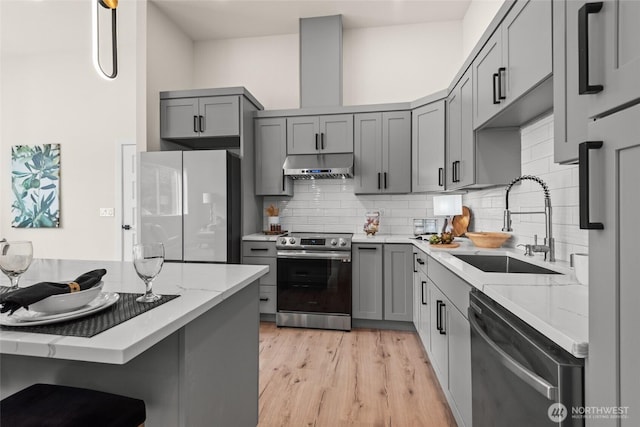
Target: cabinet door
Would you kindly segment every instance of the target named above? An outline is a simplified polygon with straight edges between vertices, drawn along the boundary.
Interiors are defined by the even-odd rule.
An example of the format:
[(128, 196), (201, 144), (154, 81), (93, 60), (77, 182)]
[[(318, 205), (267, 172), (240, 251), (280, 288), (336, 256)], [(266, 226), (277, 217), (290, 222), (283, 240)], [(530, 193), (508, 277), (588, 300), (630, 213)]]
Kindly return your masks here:
[(552, 72), (552, 21), (551, 0), (522, 0), (517, 2), (506, 17), (501, 26), (502, 35), (503, 65), (506, 69), (502, 76), (503, 82), (506, 92), (505, 106), (509, 104), (547, 78)]
[(474, 103), (474, 113), (473, 120), (475, 128), (478, 128), (499, 111), (502, 107), (504, 100), (499, 98), (505, 98), (504, 87), (500, 88), (500, 77), (499, 70), (502, 66), (502, 32), (498, 29), (489, 39), (472, 64), (473, 73)]
[(431, 321), (430, 317), (431, 313), (431, 303), (429, 290), (432, 285), (428, 279), (426, 274), (424, 272), (420, 272), (420, 294), (419, 292), (420, 300), (420, 333), (421, 339), (425, 348), (431, 351)]
[(354, 116), (354, 193), (357, 194), (377, 193), (381, 192), (382, 186), (382, 113), (369, 113), (367, 114), (358, 114)]
[(198, 122), (199, 111), (198, 98), (180, 98), (178, 99), (169, 99), (160, 101), (160, 137), (164, 139), (181, 138), (195, 137), (199, 136), (199, 120)]
[(413, 248), (413, 302), (413, 316), (412, 316), (414, 327), (420, 336), (420, 307), (421, 303), (420, 276), (420, 272), (417, 268), (416, 260), (418, 253), (417, 249)]
[(445, 177), (444, 165), (445, 157), (445, 101), (440, 101), (418, 108), (412, 112), (412, 192), (444, 191)]
[(200, 136), (208, 137), (231, 136), (238, 136), (240, 133), (240, 123), (239, 96), (219, 96), (217, 97), (207, 97), (199, 99), (199, 113), (201, 117), (200, 130)]
[(312, 154), (317, 153), (320, 147), (319, 132), (319, 120), (317, 116), (304, 116), (300, 117), (293, 117), (287, 118), (287, 155), (298, 154)]
[(583, 0), (553, 0), (553, 42), (554, 106), (553, 110), (554, 118), (554, 163), (572, 163), (578, 160), (578, 144), (587, 140), (588, 96), (582, 96), (578, 94), (578, 49), (574, 47), (578, 46), (578, 10), (587, 2)]
[(320, 132), (320, 151), (323, 153), (352, 153), (354, 145), (353, 115), (349, 114), (345, 115), (336, 115), (320, 116), (319, 120)]
[(352, 250), (352, 272), (353, 276), (352, 290), (353, 318), (366, 319), (383, 320), (383, 245), (375, 244), (354, 244)]
[(289, 196), (293, 195), (293, 183), (291, 177), (285, 177), (283, 169), (283, 164), (286, 157), (286, 118), (264, 118), (254, 120), (255, 142), (255, 152), (256, 180), (255, 186), (256, 195), (285, 195)]
[(184, 261), (227, 262), (227, 200), (227, 154), (225, 150), (197, 150), (197, 151), (183, 151), (183, 175), (185, 183), (183, 194), (185, 208), (183, 218), (184, 252)]
[(429, 301), (431, 304), (430, 314), (431, 332), (431, 351), (433, 366), (437, 371), (441, 386), (446, 389), (448, 388), (448, 375), (449, 367), (448, 363), (449, 353), (448, 349), (447, 322), (447, 305), (448, 301), (442, 292), (436, 286), (431, 283), (429, 287)]
[(165, 260), (170, 261), (183, 261), (183, 226), (182, 221), (183, 205), (182, 194), (183, 162), (182, 151), (164, 151), (162, 152), (140, 152), (139, 182), (140, 224), (139, 234), (141, 243), (162, 242), (165, 247)]
[(471, 378), (471, 355), (470, 328), (468, 320), (453, 306), (447, 306), (447, 312), (448, 316), (446, 330), (448, 334), (449, 356), (449, 389), (458, 410), (466, 426), (472, 426), (472, 404), (471, 393), (472, 389)]
[[(640, 238), (640, 229), (634, 225), (634, 213), (640, 209), (640, 194), (638, 187), (640, 175), (640, 104), (588, 124), (589, 139), (603, 142), (602, 148), (590, 152), (591, 212), (590, 222), (603, 222), (603, 230), (589, 230), (589, 283), (599, 285), (589, 287), (589, 355), (585, 376), (585, 406), (627, 407), (640, 408), (640, 383), (638, 379), (638, 353), (640, 349), (637, 332), (640, 321), (640, 314), (638, 310), (640, 266), (638, 259), (637, 243)], [(629, 420), (604, 420), (597, 425), (608, 426), (630, 426), (639, 424), (629, 409)]]
[(598, 84), (603, 85), (603, 91), (593, 95), (586, 95), (589, 99), (589, 116), (594, 117), (640, 98), (640, 42), (640, 2), (624, 0), (605, 0), (600, 12), (594, 15), (590, 23), (595, 24), (590, 29), (589, 40), (593, 44), (589, 46), (590, 55), (593, 59), (590, 64), (590, 84), (594, 85)]
[(412, 321), (413, 295), (413, 254), (412, 245), (388, 244), (384, 244), (384, 320), (408, 321)]
[(398, 112), (388, 112), (382, 113), (382, 178), (381, 186), (384, 193), (411, 193), (411, 115), (409, 111), (400, 111)]
[(461, 188), (475, 183), (475, 143), (473, 125), (473, 90), (471, 68), (463, 76), (454, 89), (447, 101), (447, 132), (446, 155), (446, 189), (449, 190)]

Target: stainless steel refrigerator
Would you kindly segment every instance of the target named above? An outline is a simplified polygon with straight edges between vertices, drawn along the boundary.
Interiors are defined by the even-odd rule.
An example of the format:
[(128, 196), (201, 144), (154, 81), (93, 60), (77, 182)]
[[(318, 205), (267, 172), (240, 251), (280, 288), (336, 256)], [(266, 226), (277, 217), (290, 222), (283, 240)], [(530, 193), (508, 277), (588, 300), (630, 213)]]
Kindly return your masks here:
[(140, 238), (141, 243), (162, 242), (165, 246), (165, 257), (166, 261), (240, 263), (241, 210), (240, 161), (238, 157), (224, 150), (197, 150), (189, 151), (140, 152), (139, 194)]

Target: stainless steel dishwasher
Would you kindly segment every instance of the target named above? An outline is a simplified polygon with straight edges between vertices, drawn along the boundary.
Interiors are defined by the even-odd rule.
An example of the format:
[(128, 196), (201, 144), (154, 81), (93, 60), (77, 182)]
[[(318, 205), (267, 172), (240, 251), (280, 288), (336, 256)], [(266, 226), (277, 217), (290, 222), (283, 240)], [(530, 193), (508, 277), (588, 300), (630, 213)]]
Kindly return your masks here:
[(471, 333), (472, 388), (472, 418), (474, 427), (522, 426), (584, 426), (584, 419), (572, 416), (572, 409), (584, 406), (584, 363), (545, 337), (481, 292), (473, 290), (470, 295), (470, 306), (468, 310)]

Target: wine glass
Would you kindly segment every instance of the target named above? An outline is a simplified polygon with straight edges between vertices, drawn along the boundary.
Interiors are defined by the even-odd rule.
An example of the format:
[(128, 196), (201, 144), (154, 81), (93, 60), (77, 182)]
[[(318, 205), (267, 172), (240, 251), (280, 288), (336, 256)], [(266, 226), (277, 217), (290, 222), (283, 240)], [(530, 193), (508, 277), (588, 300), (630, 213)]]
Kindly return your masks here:
[(164, 247), (162, 243), (150, 243), (148, 244), (136, 244), (133, 248), (133, 261), (135, 269), (138, 275), (145, 283), (146, 290), (144, 295), (137, 298), (136, 301), (143, 303), (155, 302), (162, 297), (152, 292), (152, 282), (161, 271), (164, 261)]
[(33, 259), (33, 249), (31, 241), (6, 241), (1, 243), (0, 244), (0, 270), (6, 275), (7, 275), (11, 283), (10, 289), (14, 290), (18, 288), (18, 284), (20, 277), (29, 267)]

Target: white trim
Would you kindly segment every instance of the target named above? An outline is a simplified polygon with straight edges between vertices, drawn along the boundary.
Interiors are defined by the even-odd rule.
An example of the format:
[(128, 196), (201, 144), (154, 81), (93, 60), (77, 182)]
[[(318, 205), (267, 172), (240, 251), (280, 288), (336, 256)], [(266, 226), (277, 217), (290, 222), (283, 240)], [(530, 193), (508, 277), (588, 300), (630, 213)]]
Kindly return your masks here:
[(114, 193), (115, 209), (115, 250), (114, 259), (122, 261), (123, 259), (123, 238), (122, 234), (123, 214), (123, 205), (122, 176), (123, 146), (128, 145), (136, 146), (136, 153), (137, 151), (137, 146), (135, 140), (125, 139), (116, 141), (115, 146), (116, 153), (115, 158), (115, 189)]

